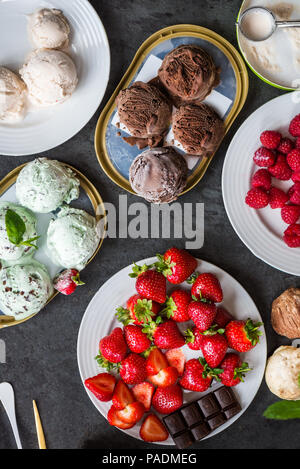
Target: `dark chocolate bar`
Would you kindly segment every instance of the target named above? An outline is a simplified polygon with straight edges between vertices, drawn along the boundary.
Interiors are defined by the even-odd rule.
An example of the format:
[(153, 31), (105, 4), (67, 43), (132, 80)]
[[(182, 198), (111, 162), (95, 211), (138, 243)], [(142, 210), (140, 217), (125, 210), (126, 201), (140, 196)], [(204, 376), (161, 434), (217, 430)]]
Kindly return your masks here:
[(241, 407), (232, 389), (228, 387), (223, 386), (209, 393), (201, 398), (187, 404), (171, 414), (163, 417), (163, 421), (171, 436), (174, 442), (179, 449), (183, 449), (192, 445), (195, 441), (199, 441), (204, 438), (216, 429), (241, 411)]

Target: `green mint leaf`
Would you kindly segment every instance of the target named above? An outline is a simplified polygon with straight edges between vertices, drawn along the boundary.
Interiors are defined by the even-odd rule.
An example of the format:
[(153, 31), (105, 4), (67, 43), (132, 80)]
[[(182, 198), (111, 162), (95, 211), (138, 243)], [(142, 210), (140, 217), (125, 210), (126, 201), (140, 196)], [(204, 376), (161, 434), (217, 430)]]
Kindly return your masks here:
[(5, 221), (6, 229), (9, 241), (13, 244), (18, 245), (22, 242), (23, 236), (26, 230), (26, 226), (22, 218), (14, 211), (10, 209), (7, 209), (5, 217)]
[(18, 246), (23, 245), (32, 247), (36, 249), (38, 249), (38, 247), (34, 244), (32, 244), (32, 243), (40, 238), (40, 236), (38, 236), (33, 238), (32, 238), (28, 240), (20, 242)]
[(300, 389), (300, 373), (298, 376), (298, 386)]
[(289, 401), (283, 400), (275, 403), (269, 406), (263, 414), (265, 418), (278, 420), (299, 419), (300, 417), (300, 401)]

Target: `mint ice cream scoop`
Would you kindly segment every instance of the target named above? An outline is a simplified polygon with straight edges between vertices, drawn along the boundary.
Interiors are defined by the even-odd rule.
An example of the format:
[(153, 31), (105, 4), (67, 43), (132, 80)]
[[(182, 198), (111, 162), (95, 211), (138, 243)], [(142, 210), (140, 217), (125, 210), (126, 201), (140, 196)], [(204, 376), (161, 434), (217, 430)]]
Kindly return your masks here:
[[(7, 261), (17, 261), (24, 256), (33, 254), (35, 248), (32, 246), (25, 245), (21, 243), (37, 238), (36, 225), (36, 217), (31, 211), (19, 205), (9, 202), (4, 202), (0, 202), (0, 259)], [(20, 237), (19, 242), (12, 242), (12, 237), (10, 232), (14, 227), (9, 226), (7, 219), (7, 214), (9, 210), (21, 218), (21, 223), (24, 223), (23, 227), (25, 230)]]
[(42, 213), (48, 213), (55, 210), (63, 204), (68, 203), (79, 197), (79, 188), (80, 184), (73, 171), (62, 163), (56, 160), (52, 160), (45, 158), (38, 158), (25, 166), (21, 171), (17, 179), (16, 186), (16, 195), (19, 202), (24, 206), (35, 212)]
[(18, 320), (23, 319), (31, 315), (39, 312), (47, 302), (53, 291), (52, 282), (45, 266), (33, 260), (28, 263), (17, 264), (5, 267), (0, 271), (0, 308), (4, 314), (13, 316)]
[(47, 243), (48, 253), (54, 263), (65, 268), (74, 268), (78, 270), (82, 270), (94, 253), (97, 248), (100, 238), (97, 228), (95, 218), (83, 210), (67, 207), (63, 207), (58, 214), (56, 219), (50, 221), (47, 236)]

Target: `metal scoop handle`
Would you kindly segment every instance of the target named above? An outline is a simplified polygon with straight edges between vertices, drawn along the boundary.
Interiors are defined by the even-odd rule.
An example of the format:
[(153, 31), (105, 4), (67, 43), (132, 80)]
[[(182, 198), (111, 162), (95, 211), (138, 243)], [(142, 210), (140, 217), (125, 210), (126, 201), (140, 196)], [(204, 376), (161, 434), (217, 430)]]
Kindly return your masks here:
[(296, 27), (300, 27), (300, 20), (295, 20), (297, 21), (276, 21), (275, 23), (278, 28), (283, 28)]

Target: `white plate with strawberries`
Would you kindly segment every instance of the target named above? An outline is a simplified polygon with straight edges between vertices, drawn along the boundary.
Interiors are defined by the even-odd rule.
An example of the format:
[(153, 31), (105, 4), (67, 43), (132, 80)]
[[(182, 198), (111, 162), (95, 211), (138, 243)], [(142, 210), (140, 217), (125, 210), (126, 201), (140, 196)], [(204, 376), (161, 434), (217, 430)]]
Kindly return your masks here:
[[(168, 255), (162, 259), (150, 258), (124, 268), (108, 280), (99, 290), (90, 303), (84, 315), (79, 332), (77, 350), (79, 370), (89, 396), (95, 406), (108, 421), (134, 438), (173, 446), (173, 441), (157, 418), (161, 420), (164, 415), (175, 410), (183, 404), (199, 398), (222, 384), (233, 385), (242, 409), (240, 413), (212, 432), (208, 437), (215, 435), (229, 426), (245, 411), (255, 397), (263, 378), (267, 353), (264, 326), (256, 323), (261, 321), (261, 316), (250, 296), (236, 280), (223, 270), (207, 262), (195, 259), (184, 251), (173, 248), (166, 253), (172, 253), (171, 264), (167, 267), (162, 265), (162, 261), (168, 259)], [(255, 324), (249, 323), (252, 342), (244, 335), (243, 328), (249, 317)], [(193, 286), (185, 281), (195, 271)], [(239, 378), (249, 366), (251, 370), (245, 374), (244, 383)], [(242, 368), (235, 378), (233, 373), (235, 368)], [(138, 278), (128, 276), (134, 271)], [(180, 264), (182, 258), (186, 264), (184, 268)], [(209, 329), (211, 334), (200, 334)], [(145, 265), (151, 266), (149, 270), (143, 269)], [(219, 382), (212, 376), (218, 376)]]
[(275, 268), (293, 275), (300, 276), (300, 141), (299, 92), (286, 94), (271, 100), (253, 113), (243, 124), (234, 137), (228, 149), (223, 168), (222, 181), (222, 189), (225, 208), (230, 221), (237, 234), (254, 255)]

